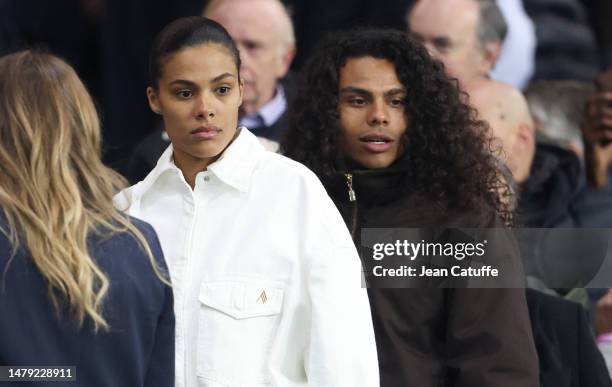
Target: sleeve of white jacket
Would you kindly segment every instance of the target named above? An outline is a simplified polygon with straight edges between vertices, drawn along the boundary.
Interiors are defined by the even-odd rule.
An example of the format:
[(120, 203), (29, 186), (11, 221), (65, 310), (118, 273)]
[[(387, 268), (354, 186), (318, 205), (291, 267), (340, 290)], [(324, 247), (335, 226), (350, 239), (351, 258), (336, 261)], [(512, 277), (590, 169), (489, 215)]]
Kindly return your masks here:
[(362, 287), (362, 265), (348, 230), (341, 216), (321, 185), (317, 180), (314, 192), (318, 196), (306, 215), (308, 228), (304, 247), (307, 253), (306, 292), (310, 306), (310, 333), (307, 343), (305, 358), (305, 369), (309, 386), (335, 386), (368, 387), (379, 386), (379, 373), (376, 347), (369, 303), (366, 289)]

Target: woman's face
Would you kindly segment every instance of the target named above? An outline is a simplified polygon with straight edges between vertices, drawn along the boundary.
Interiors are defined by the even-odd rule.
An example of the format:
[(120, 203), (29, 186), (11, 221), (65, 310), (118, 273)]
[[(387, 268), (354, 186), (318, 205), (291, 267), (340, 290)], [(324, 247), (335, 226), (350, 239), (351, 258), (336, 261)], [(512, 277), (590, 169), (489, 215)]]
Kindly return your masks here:
[(149, 87), (147, 91), (150, 106), (153, 111), (162, 115), (166, 131), (173, 145), (175, 162), (180, 160), (181, 163), (195, 163), (206, 166), (215, 161), (229, 144), (236, 134), (239, 107), (242, 101), (242, 85), (239, 80), (236, 65), (229, 50), (218, 44), (207, 43), (179, 50), (164, 61), (157, 90)]

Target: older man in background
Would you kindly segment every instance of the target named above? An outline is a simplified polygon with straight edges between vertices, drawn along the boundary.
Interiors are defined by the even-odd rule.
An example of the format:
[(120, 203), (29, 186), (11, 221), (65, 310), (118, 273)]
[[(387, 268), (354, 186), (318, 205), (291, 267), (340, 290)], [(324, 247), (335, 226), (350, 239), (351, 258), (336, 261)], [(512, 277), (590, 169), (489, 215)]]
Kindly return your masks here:
[(418, 0), (408, 12), (407, 19), (410, 31), (423, 42), (432, 56), (444, 62), (448, 74), (458, 79), (464, 87), (476, 80), (487, 78), (489, 73), (493, 68), (502, 50), (502, 45), (508, 30), (507, 24), (494, 0)]
[(220, 23), (227, 29), (239, 48), (242, 62), (241, 77), (244, 82), (244, 92), (241, 110), (240, 124), (246, 126), (256, 135), (277, 141), (288, 126), (286, 115), (288, 86), (284, 80), (296, 52), (295, 38), (292, 21), (286, 9), (279, 0), (212, 0), (203, 12), (205, 16)]
[[(242, 66), (240, 70), (244, 86), (243, 102), (240, 110), (239, 125), (248, 127), (268, 149), (275, 151), (278, 147), (277, 142), (288, 127), (287, 106), (292, 94), (292, 88), (288, 71), (296, 52), (295, 38), (292, 20), (286, 8), (280, 0), (213, 0), (208, 3), (203, 12), (204, 16), (216, 21), (223, 25), (235, 41), (240, 51)], [(169, 140), (162, 127), (158, 128), (137, 145), (129, 162), (126, 176), (131, 183), (139, 182), (155, 165), (158, 158), (169, 144)]]
[(448, 74), (458, 80), (461, 86), (469, 95), (471, 104), (478, 110), (480, 118), (489, 122), (495, 137), (499, 140), (500, 150), (499, 155), (508, 166), (517, 183), (522, 183), (527, 179), (535, 151), (534, 131), (525, 100), (521, 92), (508, 84), (492, 80), (489, 75), (498, 60), (508, 28), (500, 9), (494, 0), (418, 0), (408, 13), (407, 18), (410, 32), (425, 44), (431, 55), (443, 62)]

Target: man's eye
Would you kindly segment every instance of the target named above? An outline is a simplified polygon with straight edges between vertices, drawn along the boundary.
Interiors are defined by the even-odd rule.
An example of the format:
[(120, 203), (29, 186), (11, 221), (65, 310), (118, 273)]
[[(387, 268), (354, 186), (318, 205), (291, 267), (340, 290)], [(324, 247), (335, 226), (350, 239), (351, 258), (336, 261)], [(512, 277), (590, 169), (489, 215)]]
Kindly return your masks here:
[(361, 98), (352, 98), (348, 100), (349, 104), (353, 105), (354, 106), (361, 106), (365, 105), (365, 100)]
[(261, 48), (262, 46), (259, 42), (247, 41), (243, 43), (246, 50), (251, 51), (255, 51)]
[(403, 107), (405, 103), (404, 99), (394, 99), (392, 100), (391, 101), (391, 105), (395, 107)]
[(446, 52), (450, 49), (451, 45), (449, 41), (444, 39), (440, 39), (442, 40), (434, 40), (432, 43), (436, 50), (440, 52)]
[(449, 47), (447, 46), (435, 46), (436, 51), (441, 54), (445, 54), (448, 53), (449, 49)]
[(185, 99), (191, 98), (193, 95), (193, 93), (189, 90), (181, 90), (177, 92), (176, 91), (176, 95), (180, 98)]

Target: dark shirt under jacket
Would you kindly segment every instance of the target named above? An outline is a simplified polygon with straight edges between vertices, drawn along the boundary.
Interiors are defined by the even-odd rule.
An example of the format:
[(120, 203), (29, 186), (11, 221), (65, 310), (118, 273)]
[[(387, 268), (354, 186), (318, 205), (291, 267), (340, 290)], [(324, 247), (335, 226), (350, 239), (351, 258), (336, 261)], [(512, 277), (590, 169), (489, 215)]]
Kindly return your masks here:
[(577, 227), (578, 215), (572, 206), (585, 184), (583, 168), (577, 156), (572, 152), (555, 144), (538, 143), (529, 176), (525, 182), (520, 188), (519, 207), (519, 222), (526, 227), (541, 227), (545, 228), (558, 227)]
[(612, 383), (604, 360), (596, 345), (585, 310), (579, 304), (556, 297), (543, 294), (538, 291), (527, 289), (527, 298), (530, 316), (533, 326), (533, 333), (538, 353), (541, 373), (540, 378), (542, 387), (611, 387)]
[(598, 228), (612, 228), (612, 165), (608, 171), (607, 184), (600, 188), (595, 188), (587, 185), (583, 187), (577, 198), (573, 201), (573, 209), (576, 214), (579, 227)]
[[(532, 337), (524, 289), (470, 289), (414, 288), (408, 289), (368, 288), (377, 345), (382, 387), (438, 387), (442, 386), (467, 387), (536, 387), (538, 383), (538, 362)], [(322, 179), (326, 189), (340, 211), (353, 235), (358, 249), (360, 228), (425, 227), (470, 228), (502, 227), (501, 223), (492, 211), (484, 211), (480, 214), (453, 210), (444, 211), (429, 200), (410, 191), (407, 174), (408, 165), (400, 160), (390, 168), (378, 170), (353, 171), (353, 184), (357, 201), (350, 202), (345, 178), (342, 173)]]
[[(596, 275), (600, 278), (608, 277), (602, 271), (602, 266), (609, 258), (605, 260), (609, 242), (609, 234), (604, 230), (593, 230), (593, 228), (612, 227), (612, 178), (604, 188), (595, 189), (587, 185), (584, 174), (584, 168), (577, 156), (572, 152), (552, 143), (538, 142), (529, 178), (520, 188), (519, 219), (521, 226), (533, 228), (522, 232), (521, 245), (522, 256), (527, 274), (540, 279), (548, 288), (572, 288), (578, 286), (609, 286), (609, 280), (591, 282)], [(587, 290), (595, 297), (599, 297), (601, 293), (591, 288)], [(606, 265), (606, 273), (610, 273), (610, 265)]]
[(554, 144), (538, 142), (529, 177), (520, 187), (518, 215), (520, 226), (531, 228), (520, 230), (521, 255), (527, 275), (537, 278), (550, 288), (571, 288), (589, 283), (600, 267), (603, 257), (600, 251), (603, 246), (604, 256), (607, 242), (589, 230), (578, 229), (578, 214), (572, 206), (585, 184), (583, 169), (577, 156), (572, 152)]
[[(0, 277), (0, 365), (13, 366), (76, 366), (76, 382), (52, 382), (53, 386), (81, 387), (170, 387), (174, 385), (174, 333), (175, 325), (172, 290), (156, 277), (149, 259), (132, 236), (125, 234), (115, 234), (108, 238), (91, 240), (92, 254), (110, 281), (109, 292), (103, 304), (103, 314), (110, 326), (110, 331), (93, 332), (91, 320), (87, 320), (81, 330), (77, 329), (65, 309), (58, 318), (48, 295), (45, 281), (28, 255), (20, 251), (13, 258), (4, 277)], [(167, 271), (160, 245), (153, 228), (144, 222), (133, 219), (134, 223), (145, 236), (160, 267)], [(4, 271), (12, 251), (12, 247), (5, 235), (0, 233), (0, 270)], [(19, 382), (20, 386), (38, 386), (46, 383)]]

